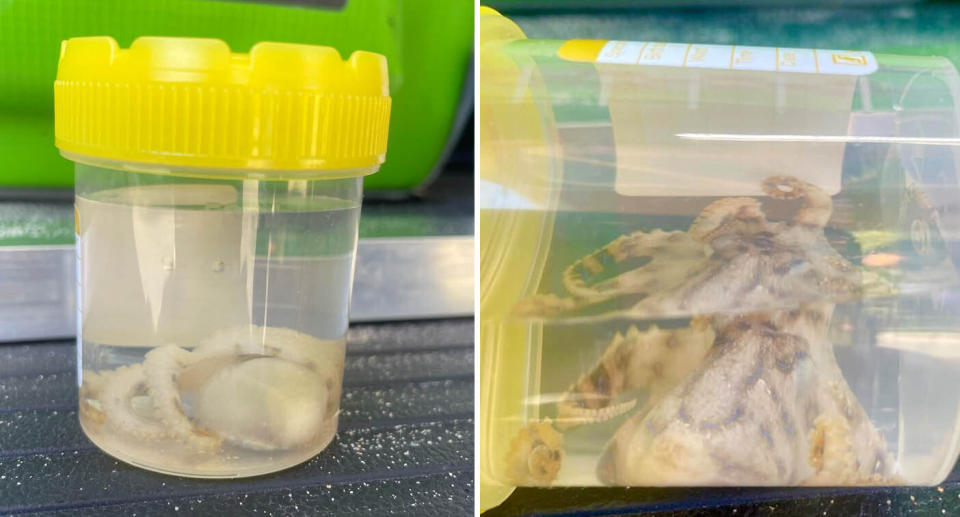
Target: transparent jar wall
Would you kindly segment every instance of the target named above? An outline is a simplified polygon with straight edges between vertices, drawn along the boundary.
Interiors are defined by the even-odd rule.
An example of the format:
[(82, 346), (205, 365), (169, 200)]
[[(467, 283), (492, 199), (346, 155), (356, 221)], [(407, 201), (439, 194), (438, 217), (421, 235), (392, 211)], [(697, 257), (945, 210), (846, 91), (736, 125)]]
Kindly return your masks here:
[(80, 342), (80, 419), (86, 434), (102, 449), (127, 462), (161, 472), (201, 477), (231, 477), (271, 472), (302, 462), (325, 448), (336, 432), (363, 177), (326, 180), (265, 181), (212, 179), (117, 170), (76, 163), (76, 191)]
[[(560, 166), (534, 179), (517, 161), (499, 160), (496, 180), (503, 195), (478, 207), (520, 226), (529, 211), (543, 212), (553, 228), (539, 243), (510, 241), (502, 247), (546, 248), (543, 267), (527, 259), (503, 260), (500, 269), (526, 267), (538, 287), (515, 301), (513, 313), (498, 323), (480, 314), (481, 325), (529, 323), (527, 340), (499, 346), (527, 348), (525, 364), (495, 364), (481, 373), (483, 383), (498, 384), (498, 377), (523, 378), (522, 413), (496, 415), (506, 425), (521, 420), (527, 427), (485, 468), (502, 482), (515, 485), (789, 485), (934, 484), (944, 480), (958, 457), (960, 398), (953, 381), (960, 373), (960, 302), (957, 271), (958, 191), (958, 84), (956, 72), (947, 60), (877, 56), (878, 69), (863, 75), (804, 74), (577, 62), (557, 57), (563, 42), (521, 40), (504, 45), (504, 53), (529, 72), (516, 79), (482, 77), (488, 100), (501, 115), (528, 89), (536, 106), (554, 120), (560, 141), (502, 141), (477, 153), (482, 157), (526, 154), (553, 157)], [(820, 294), (772, 297), (761, 303), (740, 289), (751, 269), (726, 269), (745, 255), (711, 256), (717, 250), (700, 241), (685, 249), (633, 233), (677, 232), (683, 236), (711, 203), (745, 196), (758, 200), (775, 248), (784, 245), (804, 201), (775, 199), (761, 188), (765, 177), (788, 175), (828, 195), (831, 214), (823, 228), (807, 235), (833, 250), (795, 242), (798, 260), (838, 256), (857, 276), (857, 296), (838, 296), (823, 286)], [(823, 380), (802, 389), (817, 391), (834, 384), (852, 409), (815, 422), (815, 415), (785, 421), (773, 410), (789, 406), (779, 393), (762, 402), (734, 385), (770, 378), (752, 376), (742, 361), (760, 359), (716, 351), (722, 324), (701, 328), (703, 316), (718, 321), (749, 314), (809, 343), (823, 338), (826, 359), (811, 363)], [(832, 308), (816, 333), (778, 326), (782, 315), (816, 305)], [(538, 186), (560, 194), (547, 204), (516, 203), (508, 196)], [(699, 413), (685, 406), (697, 381), (705, 396)], [(644, 305), (643, 299), (666, 297), (671, 288), (681, 304)], [(842, 466), (843, 476), (823, 477), (824, 462)], [(764, 288), (782, 279), (780, 273), (753, 279)], [(509, 127), (509, 115), (477, 122)], [(719, 286), (704, 299), (705, 278)], [(676, 292), (699, 292), (703, 304)], [(717, 224), (737, 218), (722, 211)], [(486, 231), (517, 233), (507, 225)], [(633, 343), (630, 355), (614, 344)], [(662, 432), (670, 424), (686, 431)], [(754, 230), (734, 230), (739, 239)], [(703, 272), (716, 266), (717, 277)]]

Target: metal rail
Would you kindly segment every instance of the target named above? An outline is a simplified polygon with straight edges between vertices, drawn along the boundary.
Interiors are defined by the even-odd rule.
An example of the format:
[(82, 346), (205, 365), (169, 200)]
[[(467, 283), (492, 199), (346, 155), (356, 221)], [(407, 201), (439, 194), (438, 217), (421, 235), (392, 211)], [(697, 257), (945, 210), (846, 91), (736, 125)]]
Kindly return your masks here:
[[(355, 278), (351, 308), (351, 321), (386, 321), (469, 316), (473, 314), (474, 266), (473, 236), (443, 236), (438, 237), (382, 238), (360, 239), (358, 246)], [(73, 245), (0, 247), (0, 341), (68, 338), (76, 335), (75, 254)]]

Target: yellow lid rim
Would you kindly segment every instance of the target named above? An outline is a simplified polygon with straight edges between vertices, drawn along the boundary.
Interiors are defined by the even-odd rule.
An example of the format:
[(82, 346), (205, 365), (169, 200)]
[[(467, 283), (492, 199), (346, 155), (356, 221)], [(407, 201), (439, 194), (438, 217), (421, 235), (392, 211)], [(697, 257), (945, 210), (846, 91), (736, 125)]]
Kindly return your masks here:
[(342, 170), (375, 167), (385, 160), (391, 103), (388, 92), (386, 62), (382, 55), (357, 51), (345, 61), (330, 47), (260, 42), (247, 54), (234, 54), (221, 40), (182, 38), (139, 38), (127, 49), (120, 49), (111, 37), (74, 38), (63, 43), (57, 79), (54, 84), (56, 146), (72, 154), (132, 163), (233, 170), (288, 171)]

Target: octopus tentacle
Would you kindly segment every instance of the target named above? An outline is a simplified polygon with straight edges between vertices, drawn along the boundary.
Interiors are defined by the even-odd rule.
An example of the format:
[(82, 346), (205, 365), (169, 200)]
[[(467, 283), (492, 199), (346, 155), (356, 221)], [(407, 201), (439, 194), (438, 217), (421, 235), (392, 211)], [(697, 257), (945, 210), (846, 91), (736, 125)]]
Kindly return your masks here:
[(567, 399), (562, 402), (564, 406), (558, 418), (556, 426), (559, 430), (564, 431), (583, 424), (604, 422), (631, 411), (637, 404), (636, 400), (630, 400), (616, 404), (597, 408), (586, 408), (575, 404), (581, 400), (575, 400)]
[(571, 311), (579, 306), (578, 302), (572, 298), (563, 298), (553, 294), (546, 294), (527, 297), (519, 301), (512, 311), (513, 315), (517, 317), (546, 318), (554, 317), (560, 314)]
[(173, 344), (153, 349), (146, 354), (143, 365), (145, 372), (145, 383), (156, 413), (171, 437), (183, 442), (200, 451), (208, 452), (220, 449), (220, 440), (197, 429), (183, 411), (179, 392), (176, 381), (180, 371), (198, 360), (192, 353)]
[(707, 244), (722, 235), (730, 233), (744, 233), (745, 225), (752, 225), (758, 228), (767, 227), (767, 222), (759, 202), (752, 198), (740, 197), (720, 199), (707, 206), (699, 215), (689, 229), (689, 233), (694, 240)]
[(131, 400), (144, 389), (145, 378), (143, 364), (134, 364), (127, 366), (121, 366), (105, 377), (100, 390), (100, 401), (102, 405), (102, 412), (107, 423), (120, 432), (131, 435), (143, 440), (157, 440), (165, 438), (167, 434), (166, 430), (160, 423), (151, 421), (135, 413), (131, 405)]
[(584, 298), (592, 298), (603, 297), (606, 293), (599, 292), (587, 283), (590, 278), (607, 270), (611, 265), (619, 263), (631, 257), (639, 257), (649, 250), (648, 238), (653, 236), (641, 231), (626, 235), (622, 235), (601, 248), (576, 261), (565, 269), (562, 275), (563, 284), (566, 290), (574, 296)]
[(83, 369), (81, 374), (82, 378), (82, 383), (81, 388), (85, 390), (90, 394), (94, 396), (100, 392), (108, 376), (108, 372), (103, 372), (99, 373), (92, 370)]
[(624, 334), (617, 333), (596, 365), (569, 388), (558, 403), (557, 428), (566, 429), (584, 423), (591, 423), (609, 420), (634, 408), (635, 400), (613, 405), (614, 400), (623, 393), (636, 389), (645, 389), (648, 393), (645, 409), (649, 408), (681, 381), (700, 364), (714, 340), (714, 332), (707, 317), (693, 318), (690, 327), (673, 330), (664, 330), (655, 325), (642, 332), (634, 325)]
[(832, 198), (823, 190), (814, 184), (789, 176), (773, 176), (765, 179), (762, 184), (762, 188), (767, 195), (776, 199), (802, 199), (802, 205), (793, 218), (795, 223), (819, 228), (823, 228), (830, 219), (833, 209)]
[[(581, 308), (625, 295), (642, 295), (663, 290), (682, 281), (683, 272), (705, 258), (703, 246), (690, 238), (686, 232), (665, 232), (657, 230), (649, 233), (638, 232), (618, 238), (602, 248), (575, 262), (564, 270), (562, 278), (565, 289), (573, 296), (563, 297), (552, 294), (537, 295), (523, 299), (514, 307), (513, 314), (519, 317), (538, 317), (549, 318), (571, 313)], [(645, 264), (600, 281), (594, 281), (599, 275), (629, 258), (648, 259)]]
[(579, 378), (562, 396), (557, 405), (558, 416), (557, 425), (563, 429), (575, 426), (579, 424), (603, 421), (618, 416), (618, 411), (631, 409), (624, 404), (611, 405), (615, 398), (631, 388), (628, 384), (629, 362), (633, 347), (639, 342), (646, 344), (636, 326), (632, 326), (625, 335), (616, 332), (607, 349), (593, 368)]
[(536, 422), (521, 429), (511, 441), (506, 457), (506, 474), (510, 481), (519, 486), (547, 486), (555, 480), (562, 464), (563, 452), (563, 435), (553, 428), (549, 419), (540, 422)]
[[(618, 294), (644, 292), (650, 288), (645, 281), (656, 276), (659, 263), (665, 258), (663, 254), (670, 254), (672, 259), (679, 261), (699, 260), (703, 258), (702, 249), (696, 246), (685, 232), (676, 231), (668, 232), (656, 230), (648, 233), (640, 231), (620, 237), (590, 254), (576, 261), (564, 270), (562, 279), (565, 289), (575, 297), (590, 300), (604, 299)], [(590, 283), (593, 278), (629, 258), (648, 258), (647, 263), (632, 270), (628, 279), (618, 275), (602, 282)], [(640, 271), (649, 272), (649, 277), (640, 278)], [(658, 264), (652, 264), (659, 257)]]
[(98, 373), (91, 370), (84, 369), (81, 374), (82, 376), (82, 382), (79, 389), (79, 409), (82, 415), (91, 421), (99, 425), (106, 421), (106, 417), (102, 405), (99, 401), (103, 387), (113, 372), (109, 371)]
[[(119, 433), (146, 441), (177, 440), (200, 454), (218, 452), (225, 440), (253, 449), (266, 450), (289, 448), (312, 439), (334, 422), (340, 396), (340, 377), (344, 364), (345, 349), (343, 340), (323, 340), (289, 329), (249, 326), (217, 333), (192, 351), (172, 344), (149, 350), (141, 363), (101, 372), (84, 371), (80, 394), (80, 409), (87, 424), (109, 424)], [(263, 422), (262, 417), (271, 415), (276, 421)], [(181, 395), (190, 401), (190, 407), (184, 407)]]
[(851, 431), (847, 420), (841, 416), (819, 415), (814, 422), (814, 426), (810, 434), (810, 447), (809, 462), (815, 471), (814, 476), (805, 483), (813, 485), (843, 485), (858, 481), (859, 477), (856, 457), (851, 439)]
[[(903, 481), (895, 474), (896, 462), (886, 449), (886, 443), (881, 432), (876, 428), (839, 371), (839, 367), (834, 363), (832, 367), (837, 377), (821, 386), (819, 406), (824, 418), (839, 419), (843, 421), (846, 443), (849, 443), (849, 463), (852, 467), (852, 471), (844, 471), (828, 464), (824, 474), (819, 477), (830, 476), (834, 478), (843, 473), (845, 480), (829, 479), (814, 479), (811, 484), (828, 484), (842, 482), (846, 484), (893, 484)], [(834, 457), (839, 456), (839, 451), (826, 451)], [(837, 424), (832, 424), (826, 431), (832, 430)]]
[(630, 245), (634, 240), (644, 237), (644, 232), (634, 232), (633, 234), (620, 236), (603, 247), (576, 261), (565, 269), (562, 275), (562, 282), (567, 291), (572, 295), (584, 298), (594, 297), (601, 294), (588, 287), (587, 282), (589, 277), (600, 273), (607, 269), (611, 263), (618, 263), (626, 259), (635, 247)]

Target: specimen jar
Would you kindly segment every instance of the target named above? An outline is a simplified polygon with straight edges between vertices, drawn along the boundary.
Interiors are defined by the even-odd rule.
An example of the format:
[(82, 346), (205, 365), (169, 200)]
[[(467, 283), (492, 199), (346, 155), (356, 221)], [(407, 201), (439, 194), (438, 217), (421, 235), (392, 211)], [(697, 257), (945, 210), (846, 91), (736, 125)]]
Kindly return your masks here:
[(325, 448), (336, 433), (344, 362), (345, 342), (364, 175), (375, 173), (385, 158), (390, 106), (386, 61), (381, 55), (358, 51), (345, 60), (331, 47), (259, 42), (246, 54), (234, 53), (220, 40), (142, 37), (123, 50), (110, 37), (83, 37), (63, 42), (55, 89), (56, 143), (63, 156), (75, 162), (79, 416), (84, 432), (101, 449), (123, 461), (159, 472), (196, 477), (235, 477), (268, 473), (305, 461)]
[(480, 493), (494, 494), (481, 505), (489, 508), (516, 486), (936, 485), (950, 473), (960, 451), (960, 394), (954, 381), (960, 373), (960, 186), (960, 79), (949, 59), (874, 54), (865, 50), (808, 49), (636, 41), (528, 39), (509, 19), (482, 8), (479, 21), (478, 154)]

